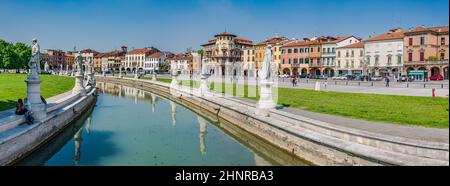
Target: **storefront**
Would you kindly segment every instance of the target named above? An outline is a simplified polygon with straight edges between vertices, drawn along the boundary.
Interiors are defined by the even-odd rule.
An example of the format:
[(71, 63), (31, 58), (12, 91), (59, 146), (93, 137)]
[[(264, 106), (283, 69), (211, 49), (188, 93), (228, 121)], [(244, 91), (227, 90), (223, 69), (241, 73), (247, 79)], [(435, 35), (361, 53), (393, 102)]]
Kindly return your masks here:
[(428, 79), (428, 71), (424, 70), (415, 70), (413, 71), (409, 71), (408, 73), (408, 77), (414, 77), (412, 78), (416, 81), (427, 81)]

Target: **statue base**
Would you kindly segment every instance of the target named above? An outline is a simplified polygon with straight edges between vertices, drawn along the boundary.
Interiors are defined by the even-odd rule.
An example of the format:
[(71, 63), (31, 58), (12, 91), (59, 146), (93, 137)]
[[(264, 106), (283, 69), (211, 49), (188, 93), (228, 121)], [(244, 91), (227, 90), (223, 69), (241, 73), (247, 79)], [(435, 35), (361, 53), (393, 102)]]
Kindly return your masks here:
[(265, 80), (264, 80), (260, 82), (260, 98), (257, 104), (257, 108), (266, 110), (268, 109), (272, 109), (276, 107), (276, 103), (274, 102), (272, 97), (273, 95), (272, 91), (272, 87), (273, 83), (269, 81)]
[(38, 79), (38, 76), (36, 80), (36, 78), (24, 80), (27, 84), (27, 95), (28, 101), (31, 106), (32, 117), (33, 116), (35, 120), (36, 121), (42, 121), (47, 117), (47, 113), (46, 106), (41, 100), (40, 87), (41, 80)]
[(152, 81), (157, 81), (157, 77), (155, 73), (153, 73), (152, 77)]
[(199, 91), (201, 96), (203, 96), (206, 94), (204, 93), (208, 93), (210, 92), (210, 88), (208, 83), (208, 79), (209, 75), (202, 74), (201, 77)]
[(86, 91), (84, 86), (83, 83), (83, 76), (79, 74), (78, 74), (74, 77), (76, 78), (75, 83), (75, 85), (73, 89), (72, 90), (72, 94), (79, 94), (80, 96), (84, 96), (86, 95)]

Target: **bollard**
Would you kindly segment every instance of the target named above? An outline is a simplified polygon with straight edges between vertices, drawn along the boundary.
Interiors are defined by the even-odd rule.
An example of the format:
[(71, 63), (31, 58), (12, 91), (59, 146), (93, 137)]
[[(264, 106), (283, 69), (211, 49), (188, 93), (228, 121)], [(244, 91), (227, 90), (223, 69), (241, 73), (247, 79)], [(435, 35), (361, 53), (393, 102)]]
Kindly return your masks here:
[(441, 84), (441, 88), (443, 89), (444, 88), (444, 84)]
[(426, 84), (425, 83), (423, 88), (426, 88)]
[(407, 83), (407, 88), (409, 88), (409, 83)]
[(358, 82), (358, 86), (360, 86), (360, 83), (362, 82)]
[(435, 97), (435, 88), (433, 88), (432, 91), (432, 97)]
[(346, 81), (346, 85), (348, 85), (348, 81)]
[(374, 83), (372, 81), (371, 84), (372, 88), (374, 85)]

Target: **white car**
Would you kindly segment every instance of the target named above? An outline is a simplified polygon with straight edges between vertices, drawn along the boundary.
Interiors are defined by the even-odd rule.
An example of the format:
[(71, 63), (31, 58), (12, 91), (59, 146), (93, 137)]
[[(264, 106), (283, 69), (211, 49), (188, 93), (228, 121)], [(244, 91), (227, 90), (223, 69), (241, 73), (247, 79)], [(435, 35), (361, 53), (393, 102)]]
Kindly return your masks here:
[(281, 78), (288, 78), (290, 76), (287, 74), (282, 74), (278, 76)]
[(383, 78), (380, 76), (373, 76), (375, 77), (371, 77), (370, 80), (373, 81), (381, 81)]
[(345, 76), (336, 76), (331, 78), (333, 79), (331, 80), (347, 80), (347, 77)]

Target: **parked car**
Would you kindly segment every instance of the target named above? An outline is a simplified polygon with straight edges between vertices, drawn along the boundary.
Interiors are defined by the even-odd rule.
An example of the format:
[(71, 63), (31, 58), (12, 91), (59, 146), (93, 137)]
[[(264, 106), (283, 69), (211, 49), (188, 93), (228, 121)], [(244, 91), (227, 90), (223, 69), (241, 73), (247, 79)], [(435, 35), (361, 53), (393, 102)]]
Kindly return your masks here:
[(356, 75), (353, 80), (358, 81), (364, 81), (364, 79), (365, 77), (361, 75)]
[(400, 75), (398, 81), (399, 82), (404, 82), (408, 81), (408, 77), (405, 75)]
[(436, 76), (432, 76), (428, 79), (436, 81), (437, 80), (444, 80), (444, 77), (441, 75), (434, 75)]
[(347, 80), (354, 80), (356, 76), (354, 75), (346, 75)]
[(287, 74), (282, 74), (278, 76), (281, 78), (288, 78), (290, 76)]
[(320, 75), (319, 77), (318, 75), (318, 79), (326, 79), (324, 80), (328, 79), (328, 77), (324, 75)]
[(307, 74), (303, 74), (299, 76), (301, 77), (299, 78), (307, 78)]
[(332, 80), (347, 80), (347, 76), (343, 75), (339, 75), (339, 76), (332, 77)]
[(372, 81), (380, 81), (384, 79), (380, 76), (374, 76), (369, 79)]

